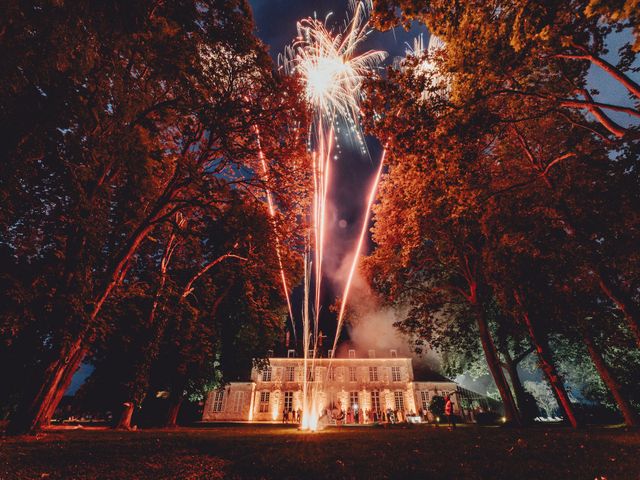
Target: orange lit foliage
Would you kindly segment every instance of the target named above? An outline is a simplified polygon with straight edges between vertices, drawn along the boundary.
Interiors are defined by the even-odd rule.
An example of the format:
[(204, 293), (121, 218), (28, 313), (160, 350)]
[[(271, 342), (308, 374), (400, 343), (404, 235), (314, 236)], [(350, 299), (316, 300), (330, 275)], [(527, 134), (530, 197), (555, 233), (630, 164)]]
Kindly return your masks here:
[[(389, 145), (390, 170), (381, 187), (381, 204), (376, 207), (374, 237), (378, 247), (367, 265), (380, 290), (395, 301), (408, 302), (414, 307), (402, 327), (437, 345), (453, 317), (463, 322), (466, 312), (449, 308), (453, 301), (496, 298), (503, 312), (501, 329), (517, 337), (525, 334), (536, 348), (540, 364), (572, 424), (578, 423), (557, 368), (558, 361), (549, 342), (556, 334), (584, 340), (583, 332), (598, 336), (606, 328), (585, 322), (584, 317), (605, 314), (608, 325), (622, 317), (640, 344), (640, 312), (636, 290), (639, 278), (638, 225), (637, 129), (615, 125), (605, 112), (622, 111), (637, 115), (634, 105), (599, 105), (585, 89), (587, 68), (591, 62), (605, 69), (612, 79), (628, 88), (631, 98), (637, 98), (625, 56), (616, 68), (601, 63), (605, 36), (623, 24), (599, 25), (593, 17), (575, 15), (586, 3), (562, 1), (552, 8), (536, 2), (394, 2), (376, 1), (376, 22), (387, 26), (396, 21), (394, 7), (401, 7), (403, 18), (422, 21), (445, 41), (446, 49), (429, 57), (438, 75), (425, 74), (421, 66), (425, 58), (411, 58), (381, 81), (372, 83), (369, 94), (370, 130)], [(629, 389), (605, 380), (606, 372), (596, 365), (629, 424), (635, 419), (627, 410)], [(634, 57), (630, 45), (623, 54)], [(628, 339), (617, 346), (629, 349)], [(582, 115), (590, 111), (594, 120)], [(473, 297), (472, 285), (480, 295)]]

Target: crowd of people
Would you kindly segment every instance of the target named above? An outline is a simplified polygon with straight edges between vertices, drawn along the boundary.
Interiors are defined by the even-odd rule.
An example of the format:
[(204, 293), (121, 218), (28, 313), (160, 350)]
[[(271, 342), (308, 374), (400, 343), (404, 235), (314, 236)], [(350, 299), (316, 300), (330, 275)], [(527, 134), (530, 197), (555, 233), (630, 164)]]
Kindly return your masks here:
[[(346, 409), (332, 408), (326, 408), (321, 416), (334, 420), (337, 425), (354, 424), (385, 423), (399, 423), (406, 422), (408, 417), (414, 417), (417, 415), (412, 411), (407, 413), (401, 410), (388, 408), (384, 410), (361, 409), (356, 406), (350, 407)], [(302, 413), (301, 409), (294, 410), (291, 409), (282, 411), (282, 423), (301, 423)], [(423, 420), (426, 420), (426, 412)]]
[(296, 423), (300, 424), (302, 417), (302, 409), (298, 408), (297, 410), (288, 409), (284, 409), (282, 413), (282, 423)]
[[(320, 417), (333, 424), (338, 425), (371, 424), (376, 423), (388, 423), (392, 424), (408, 422), (419, 417), (418, 422), (429, 422), (428, 412), (425, 408), (417, 414), (413, 411), (407, 412), (401, 409), (364, 409), (360, 408), (356, 405), (349, 406), (346, 410), (338, 404), (326, 408)], [(284, 409), (282, 413), (282, 423), (301, 423), (302, 415), (302, 409), (298, 408), (297, 410), (289, 409)], [(456, 424), (454, 410), (454, 406), (451, 398), (448, 395), (445, 400), (445, 405), (444, 414), (448, 421), (450, 428), (455, 428)]]

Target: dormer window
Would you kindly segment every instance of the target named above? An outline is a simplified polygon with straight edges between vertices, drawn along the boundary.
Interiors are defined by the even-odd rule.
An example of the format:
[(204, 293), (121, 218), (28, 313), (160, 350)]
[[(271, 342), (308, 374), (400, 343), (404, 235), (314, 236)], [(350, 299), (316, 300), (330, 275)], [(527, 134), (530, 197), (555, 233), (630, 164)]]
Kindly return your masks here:
[(349, 349), (348, 354), (348, 358), (355, 358), (355, 350), (353, 349)]
[(295, 358), (295, 350), (293, 349), (289, 349), (287, 353), (287, 357), (290, 358)]
[(274, 356), (274, 351), (272, 350), (268, 350), (267, 355), (268, 358), (273, 358)]
[(391, 348), (390, 353), (391, 358), (397, 358), (397, 350), (393, 349), (392, 350)]

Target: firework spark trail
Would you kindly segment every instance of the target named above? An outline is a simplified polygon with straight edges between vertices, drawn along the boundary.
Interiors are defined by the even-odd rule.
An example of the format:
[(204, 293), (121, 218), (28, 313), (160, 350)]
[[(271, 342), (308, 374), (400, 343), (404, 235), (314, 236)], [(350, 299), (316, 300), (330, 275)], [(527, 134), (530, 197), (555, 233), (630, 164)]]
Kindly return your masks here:
[[(312, 159), (314, 190), (312, 210), (314, 265), (309, 261), (310, 237), (305, 255), (305, 286), (303, 316), (304, 375), (303, 384), (303, 429), (317, 429), (318, 397), (313, 381), (309, 386), (309, 372), (314, 379), (315, 360), (317, 352), (322, 274), (326, 228), (327, 199), (330, 183), (330, 162), (333, 157), (334, 127), (337, 121), (344, 122), (365, 153), (366, 149), (359, 121), (362, 81), (369, 77), (376, 65), (386, 57), (386, 52), (370, 50), (360, 55), (356, 55), (356, 48), (370, 32), (368, 18), (371, 2), (367, 1), (351, 2), (353, 15), (342, 33), (333, 33), (323, 22), (313, 18), (304, 19), (297, 23), (298, 37), (279, 59), (286, 73), (299, 75), (305, 86), (306, 100), (314, 111), (312, 126), (309, 131), (309, 145), (315, 136), (315, 147), (312, 151)], [(309, 315), (310, 281), (312, 266), (314, 271), (313, 350), (310, 354), (311, 320)], [(362, 238), (356, 251), (356, 258), (361, 248)], [(366, 219), (372, 202), (370, 198)]]
[(372, 186), (370, 192), (361, 230), (359, 238), (343, 293), (341, 305), (339, 312), (335, 337), (332, 352), (333, 357), (342, 327), (350, 290), (352, 284), (353, 278), (367, 232), (372, 206), (375, 199), (377, 189), (380, 179), (386, 154), (386, 147), (382, 153), (381, 160)]
[[(288, 286), (285, 276), (280, 248), (280, 240), (277, 232), (276, 217), (276, 212), (270, 189), (266, 187), (266, 193), (269, 211), (276, 242), (275, 249), (280, 271), (281, 280), (288, 308), (294, 339), (297, 339), (297, 337)], [(257, 138), (258, 154), (262, 167), (264, 178), (267, 179), (268, 173), (266, 160), (261, 145), (259, 127), (254, 126)]]
[(320, 310), (322, 271), (323, 266), (324, 250), (326, 227), (326, 206), (330, 180), (330, 162), (333, 143), (334, 129), (331, 127), (327, 138), (328, 142), (325, 146), (323, 139), (320, 150), (321, 154), (320, 158), (316, 166), (319, 170), (318, 175), (319, 179), (316, 194), (318, 198), (318, 207), (316, 211), (315, 225), (316, 235), (316, 267), (315, 271), (316, 275), (315, 294), (314, 329), (314, 356), (317, 349), (318, 327)]
[[(303, 348), (306, 352), (308, 348), (309, 342), (308, 332), (309, 318), (309, 299), (310, 279), (309, 270), (308, 253), (305, 251), (304, 260), (304, 297), (302, 321), (303, 323)], [(307, 355), (304, 355), (303, 364), (303, 415), (301, 419), (301, 427), (306, 430), (308, 427), (309, 418), (307, 404), (308, 399), (307, 396), (308, 360)]]

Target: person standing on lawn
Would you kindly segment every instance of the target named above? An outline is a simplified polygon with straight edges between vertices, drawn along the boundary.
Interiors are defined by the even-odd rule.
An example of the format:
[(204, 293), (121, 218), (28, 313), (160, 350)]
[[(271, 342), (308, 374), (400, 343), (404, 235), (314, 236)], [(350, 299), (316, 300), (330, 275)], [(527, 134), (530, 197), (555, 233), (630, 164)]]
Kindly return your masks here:
[(445, 414), (448, 418), (449, 422), (449, 430), (452, 430), (456, 428), (455, 417), (453, 409), (453, 403), (451, 399), (451, 394), (448, 394), (446, 398), (445, 409)]

